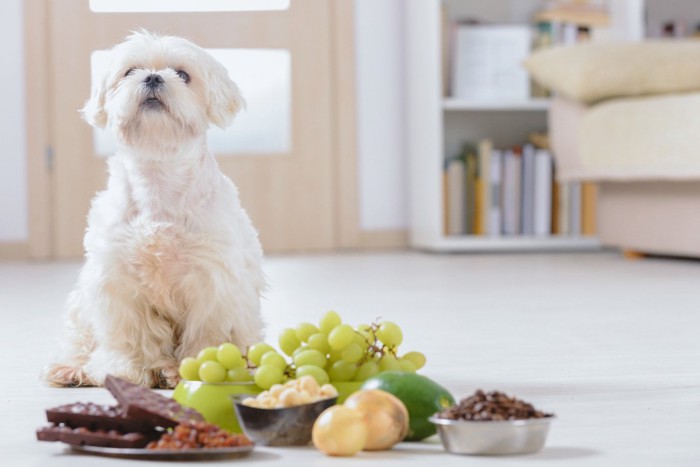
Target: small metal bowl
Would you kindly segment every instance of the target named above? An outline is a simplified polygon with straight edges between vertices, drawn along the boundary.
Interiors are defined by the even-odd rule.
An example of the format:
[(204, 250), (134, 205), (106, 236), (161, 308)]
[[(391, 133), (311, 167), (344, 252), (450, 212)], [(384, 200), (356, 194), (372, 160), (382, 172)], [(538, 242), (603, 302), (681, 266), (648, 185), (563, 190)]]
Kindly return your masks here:
[(309, 444), (312, 437), (312, 429), (315, 421), (324, 410), (336, 404), (337, 397), (330, 398), (307, 404), (286, 408), (277, 408), (269, 409), (252, 407), (242, 404), (243, 399), (255, 395), (237, 395), (231, 397), (237, 417), (246, 436), (258, 445), (273, 446), (300, 446)]
[(537, 452), (544, 446), (551, 422), (556, 417), (549, 417), (523, 420), (501, 421), (473, 421), (444, 419), (433, 416), (428, 420), (435, 424), (443, 445), (448, 452), (456, 454), (481, 455), (505, 455), (524, 454)]

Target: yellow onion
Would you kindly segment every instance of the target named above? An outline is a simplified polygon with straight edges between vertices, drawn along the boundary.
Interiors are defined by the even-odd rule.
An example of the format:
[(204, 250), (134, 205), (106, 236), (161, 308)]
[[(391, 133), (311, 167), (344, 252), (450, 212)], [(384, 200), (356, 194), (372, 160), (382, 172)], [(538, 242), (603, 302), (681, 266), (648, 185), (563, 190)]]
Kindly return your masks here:
[(315, 447), (326, 454), (333, 456), (352, 456), (364, 448), (368, 438), (368, 430), (363, 417), (358, 411), (341, 405), (335, 405), (322, 412), (315, 422), (312, 431), (312, 440)]
[(395, 444), (401, 441), (407, 435), (409, 424), (409, 415), (407, 409), (401, 400), (386, 391), (376, 389), (374, 390), (363, 390), (356, 392), (347, 398), (343, 405), (359, 412), (364, 419), (368, 429), (368, 438), (364, 450), (384, 450), (389, 449)]

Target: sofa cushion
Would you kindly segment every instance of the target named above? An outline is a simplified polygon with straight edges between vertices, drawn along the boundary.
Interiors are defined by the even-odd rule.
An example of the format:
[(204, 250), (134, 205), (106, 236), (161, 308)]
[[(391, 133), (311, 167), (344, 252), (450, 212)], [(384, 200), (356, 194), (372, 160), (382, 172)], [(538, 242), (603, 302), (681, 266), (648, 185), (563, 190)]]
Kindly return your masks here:
[(700, 141), (698, 137), (700, 125), (700, 93), (611, 100), (589, 108), (580, 120), (578, 135), (581, 172), (577, 174), (570, 173), (571, 178), (602, 180), (700, 180)]
[(591, 103), (610, 98), (695, 91), (700, 91), (700, 40), (669, 40), (667, 41), (649, 41), (634, 43), (600, 44), (582, 44), (570, 46), (556, 46), (536, 51), (525, 60), (524, 65), (534, 79), (557, 93), (574, 100), (586, 103)]

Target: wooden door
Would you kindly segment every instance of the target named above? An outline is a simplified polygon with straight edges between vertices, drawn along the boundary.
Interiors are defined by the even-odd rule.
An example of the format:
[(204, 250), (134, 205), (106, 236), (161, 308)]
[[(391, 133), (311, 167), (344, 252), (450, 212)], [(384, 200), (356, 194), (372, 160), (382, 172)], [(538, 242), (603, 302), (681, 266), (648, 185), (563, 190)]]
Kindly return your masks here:
[(52, 193), (53, 233), (53, 249), (55, 257), (78, 257), (82, 255), (82, 240), (90, 201), (96, 192), (104, 188), (106, 180), (105, 161), (94, 153), (92, 129), (80, 119), (78, 112), (89, 95), (91, 52), (106, 49), (123, 40), (130, 31), (142, 28), (164, 34), (181, 35), (206, 48), (288, 49), (291, 59), (291, 126), (289, 151), (268, 154), (216, 154), (220, 166), (239, 188), (242, 203), (258, 229), (263, 246), (267, 252), (331, 249), (338, 246), (335, 160), (337, 156), (334, 135), (337, 130), (332, 113), (333, 102), (332, 9), (328, 0), (291, 0), (288, 10), (251, 12), (125, 13), (98, 13), (91, 11), (87, 0), (63, 0), (49, 3), (49, 55), (50, 135), (54, 160)]

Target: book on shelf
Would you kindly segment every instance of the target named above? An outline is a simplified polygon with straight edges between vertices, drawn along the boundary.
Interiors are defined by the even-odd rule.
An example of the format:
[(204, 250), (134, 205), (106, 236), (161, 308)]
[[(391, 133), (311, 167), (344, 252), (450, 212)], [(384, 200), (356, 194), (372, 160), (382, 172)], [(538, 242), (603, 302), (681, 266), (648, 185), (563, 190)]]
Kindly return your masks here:
[(592, 182), (583, 182), (581, 189), (582, 202), (581, 203), (581, 231), (582, 235), (587, 236), (595, 235), (597, 226), (596, 225), (597, 185)]
[(552, 235), (561, 235), (560, 228), (560, 203), (561, 205), (560, 196), (560, 183), (556, 179), (555, 173), (556, 168), (553, 160), (553, 171), (551, 187), (552, 204), (551, 211), (551, 219), (550, 230)]
[(552, 214), (553, 210), (552, 203), (552, 184), (553, 174), (552, 157), (548, 150), (544, 149), (537, 149), (534, 153), (534, 185), (533, 189), (534, 193), (533, 202), (533, 234), (539, 236), (551, 235)]
[(460, 154), (446, 159), (444, 167), (444, 230), (446, 235), (471, 235), (490, 236), (513, 235), (536, 236), (561, 235), (575, 236), (595, 234), (596, 185), (590, 183), (556, 181), (554, 161), (547, 146), (525, 143), (521, 146), (506, 148), (496, 148), (488, 138), (479, 141), (465, 143)]
[(527, 235), (533, 235), (535, 231), (534, 227), (535, 209), (534, 203), (535, 199), (535, 148), (531, 143), (525, 143), (522, 148), (521, 197), (521, 224), (520, 233)]
[(487, 139), (482, 139), (477, 146), (477, 171), (475, 191), (476, 196), (475, 200), (476, 206), (476, 220), (474, 233), (478, 235), (484, 235), (489, 234), (489, 214), (491, 207), (491, 155), (493, 147), (492, 142)]
[(465, 162), (463, 158), (459, 157), (454, 157), (446, 160), (445, 165), (443, 181), (444, 185), (445, 219), (445, 235), (463, 235), (467, 233), (466, 224), (466, 189)]
[(570, 225), (569, 221), (570, 213), (570, 204), (569, 187), (568, 183), (560, 183), (558, 187), (558, 235), (568, 236), (570, 233)]
[(569, 210), (568, 217), (568, 235), (573, 236), (580, 236), (582, 232), (581, 227), (582, 222), (581, 221), (581, 182), (571, 182), (567, 184), (568, 192), (569, 190), (568, 197)]
[(503, 180), (502, 189), (503, 211), (503, 220), (502, 233), (505, 235), (516, 235), (521, 233), (521, 201), (522, 197), (521, 192), (522, 164), (521, 156), (519, 148), (504, 150), (503, 163)]
[(469, 142), (464, 144), (462, 156), (465, 162), (465, 186), (466, 232), (473, 235), (477, 230), (478, 224), (477, 213), (477, 205), (476, 180), (478, 171), (477, 164), (478, 164), (477, 151), (475, 144)]
[(502, 168), (503, 152), (498, 149), (491, 149), (489, 173), (490, 178), (489, 191), (490, 196), (489, 199), (490, 203), (488, 213), (488, 234), (491, 236), (497, 236), (501, 234), (502, 222)]

